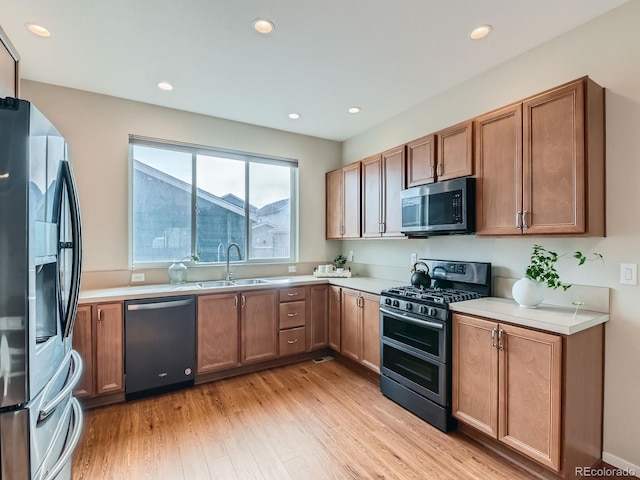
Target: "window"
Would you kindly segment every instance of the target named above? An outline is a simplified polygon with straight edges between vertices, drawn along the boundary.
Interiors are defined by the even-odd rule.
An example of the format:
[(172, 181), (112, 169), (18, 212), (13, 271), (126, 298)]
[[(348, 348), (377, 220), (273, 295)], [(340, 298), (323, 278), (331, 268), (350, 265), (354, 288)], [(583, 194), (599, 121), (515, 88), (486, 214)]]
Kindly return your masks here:
[[(297, 161), (271, 158), (198, 146), (178, 144), (130, 136), (131, 196), (130, 208), (131, 262), (133, 266), (172, 262), (198, 255), (200, 263), (226, 262), (227, 247), (232, 243), (238, 243), (245, 262), (291, 262), (296, 260), (297, 234)], [(231, 250), (231, 260), (237, 260), (236, 251)]]

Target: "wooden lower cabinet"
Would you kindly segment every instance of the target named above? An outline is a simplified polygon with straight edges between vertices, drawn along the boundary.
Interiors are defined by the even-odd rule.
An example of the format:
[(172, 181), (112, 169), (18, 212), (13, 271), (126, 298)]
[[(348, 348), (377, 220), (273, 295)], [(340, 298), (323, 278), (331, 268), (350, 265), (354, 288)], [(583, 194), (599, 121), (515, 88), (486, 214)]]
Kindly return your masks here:
[(329, 297), (330, 287), (325, 284), (321, 285), (312, 285), (308, 287), (307, 304), (309, 309), (308, 322), (308, 333), (307, 350), (316, 350), (326, 347), (329, 343)]
[(240, 293), (241, 313), (241, 363), (245, 364), (272, 359), (278, 357), (278, 333), (279, 329), (278, 320), (278, 292), (274, 290), (257, 290)]
[(523, 456), (567, 478), (575, 478), (575, 466), (591, 467), (600, 460), (602, 427), (603, 333), (602, 325), (568, 336), (542, 332), (481, 318), (455, 313), (453, 317), (453, 353), (452, 412), (454, 417)]
[(329, 288), (329, 347), (337, 352), (341, 352), (341, 287), (331, 286)]
[(122, 301), (102, 304), (84, 305), (79, 306), (73, 333), (73, 347), (79, 352), (84, 364), (84, 372), (79, 384), (73, 394), (78, 397), (92, 397), (104, 394), (124, 392), (124, 331), (123, 308)]
[(350, 289), (343, 288), (341, 302), (341, 354), (354, 360), (379, 373), (380, 369), (380, 345), (379, 296)]
[(238, 296), (235, 292), (226, 294), (198, 295), (197, 336), (197, 374), (221, 370), (237, 366), (239, 362), (238, 347), (239, 333)]

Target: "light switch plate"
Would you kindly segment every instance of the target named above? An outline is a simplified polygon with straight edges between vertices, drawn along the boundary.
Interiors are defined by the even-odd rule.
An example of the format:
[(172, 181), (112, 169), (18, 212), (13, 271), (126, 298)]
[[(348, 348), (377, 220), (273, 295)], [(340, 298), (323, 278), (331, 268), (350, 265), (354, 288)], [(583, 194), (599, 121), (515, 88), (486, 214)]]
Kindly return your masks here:
[(637, 264), (620, 264), (620, 284), (629, 285), (637, 285)]
[(417, 261), (417, 253), (413, 253), (410, 256), (410, 260), (412, 268)]

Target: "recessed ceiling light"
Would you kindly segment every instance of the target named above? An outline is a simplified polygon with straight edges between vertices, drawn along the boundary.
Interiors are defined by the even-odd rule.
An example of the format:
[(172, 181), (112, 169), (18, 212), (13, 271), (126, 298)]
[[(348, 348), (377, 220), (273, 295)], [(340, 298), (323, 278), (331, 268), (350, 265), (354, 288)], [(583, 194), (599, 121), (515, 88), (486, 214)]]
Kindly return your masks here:
[(352, 106), (354, 107), (350, 107), (348, 110), (349, 113), (354, 114), (359, 113), (361, 110), (361, 108), (356, 106)]
[(270, 21), (266, 19), (257, 19), (253, 21), (253, 28), (258, 32), (262, 34), (267, 34), (271, 33), (274, 29), (274, 24)]
[(51, 35), (50, 31), (49, 31), (44, 27), (40, 25), (34, 24), (26, 24), (26, 26), (29, 30), (29, 31), (35, 35), (42, 37), (50, 37)]
[(291, 119), (298, 119), (300, 118), (300, 114), (296, 113), (291, 113), (287, 116)]
[(162, 90), (168, 91), (173, 90), (173, 85), (168, 82), (163, 82), (165, 81), (157, 83), (159, 84), (156, 85)]
[(492, 26), (490, 25), (482, 25), (475, 28), (470, 32), (469, 37), (472, 39), (476, 40), (481, 39), (487, 36), (492, 30)]

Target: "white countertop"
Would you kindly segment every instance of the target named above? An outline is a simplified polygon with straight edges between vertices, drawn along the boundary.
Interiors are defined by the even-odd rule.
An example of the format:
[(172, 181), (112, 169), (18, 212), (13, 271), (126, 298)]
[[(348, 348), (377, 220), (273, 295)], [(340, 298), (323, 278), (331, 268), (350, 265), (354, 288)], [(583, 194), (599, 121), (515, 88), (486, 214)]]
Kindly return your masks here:
[(534, 309), (520, 307), (513, 299), (491, 297), (457, 302), (448, 305), (451, 311), (475, 315), (526, 327), (567, 335), (571, 335), (599, 324), (609, 321), (609, 314), (586, 310), (562, 307), (543, 304)]
[(378, 295), (384, 289), (393, 287), (403, 283), (396, 280), (390, 280), (365, 277), (337, 278), (317, 278), (312, 275), (300, 275), (288, 277), (275, 278), (278, 282), (253, 285), (239, 285), (205, 288), (198, 287), (195, 282), (186, 283), (181, 285), (164, 284), (142, 285), (136, 285), (81, 291), (79, 303), (83, 304), (165, 296), (171, 296), (191, 294), (205, 294), (266, 289), (281, 288), (311, 284), (329, 284), (364, 291)]

